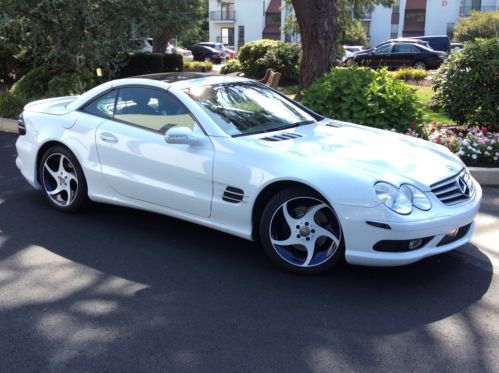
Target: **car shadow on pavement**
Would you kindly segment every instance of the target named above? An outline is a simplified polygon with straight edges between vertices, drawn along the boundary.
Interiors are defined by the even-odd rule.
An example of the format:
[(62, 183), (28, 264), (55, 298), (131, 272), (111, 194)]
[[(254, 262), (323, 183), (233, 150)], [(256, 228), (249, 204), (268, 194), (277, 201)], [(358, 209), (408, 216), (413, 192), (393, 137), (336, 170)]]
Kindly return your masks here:
[[(371, 268), (343, 265), (328, 273), (318, 276), (299, 276), (282, 271), (268, 261), (258, 244), (165, 216), (113, 206), (93, 204), (83, 213), (66, 215), (52, 209), (37, 191), (12, 190), (0, 207), (0, 316), (1, 324), (0, 347), (6, 354), (0, 363), (0, 371), (32, 361), (42, 368), (59, 371), (78, 366), (106, 371), (124, 367), (130, 371), (153, 370), (197, 370), (220, 371), (232, 366), (244, 370), (279, 370), (300, 371), (312, 369), (315, 360), (324, 363), (323, 353), (339, 361), (347, 358), (353, 348), (360, 354), (355, 363), (358, 369), (384, 368), (389, 364), (377, 355), (380, 348), (393, 346), (393, 353), (403, 356), (406, 352), (387, 336), (414, 333), (427, 342), (425, 358), (437, 357), (434, 368), (448, 369), (457, 364), (426, 328), (432, 323), (460, 313), (464, 316), (486, 293), (492, 281), (493, 267), (486, 256), (470, 245), (466, 249), (477, 250), (477, 255), (469, 256), (458, 251), (430, 258), (415, 264), (398, 268)], [(481, 367), (474, 356), (474, 367)], [(465, 327), (474, 329), (469, 321)]]

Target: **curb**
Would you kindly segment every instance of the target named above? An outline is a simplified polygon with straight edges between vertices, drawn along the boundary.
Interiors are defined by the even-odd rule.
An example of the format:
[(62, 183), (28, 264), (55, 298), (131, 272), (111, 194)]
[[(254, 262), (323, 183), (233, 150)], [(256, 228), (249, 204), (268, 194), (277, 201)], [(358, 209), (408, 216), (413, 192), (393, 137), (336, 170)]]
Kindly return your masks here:
[(478, 181), (480, 185), (489, 186), (499, 186), (499, 168), (472, 167), (468, 168), (473, 177)]
[[(481, 185), (492, 186), (499, 186), (499, 168), (470, 167), (467, 167), (472, 175)], [(0, 131), (16, 133), (18, 132), (17, 124), (17, 120), (10, 119), (0, 118)]]
[(17, 121), (12, 119), (0, 118), (0, 131), (10, 132), (17, 133), (18, 131)]

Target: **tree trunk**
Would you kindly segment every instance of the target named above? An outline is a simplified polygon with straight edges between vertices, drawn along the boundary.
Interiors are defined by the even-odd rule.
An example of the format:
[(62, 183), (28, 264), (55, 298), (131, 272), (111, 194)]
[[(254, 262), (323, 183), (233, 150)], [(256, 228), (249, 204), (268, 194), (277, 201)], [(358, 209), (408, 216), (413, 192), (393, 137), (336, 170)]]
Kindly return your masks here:
[(337, 33), (336, 33), (338, 9), (336, 4), (336, 0), (291, 0), (296, 16), (300, 31), (303, 54), (300, 67), (300, 80), (299, 84), (301, 89), (308, 87), (314, 80), (330, 70), (334, 65), (336, 61), (337, 45)]
[(167, 45), (168, 42), (170, 38), (167, 34), (162, 32), (158, 32), (157, 34), (154, 34), (153, 39), (153, 53), (165, 53)]

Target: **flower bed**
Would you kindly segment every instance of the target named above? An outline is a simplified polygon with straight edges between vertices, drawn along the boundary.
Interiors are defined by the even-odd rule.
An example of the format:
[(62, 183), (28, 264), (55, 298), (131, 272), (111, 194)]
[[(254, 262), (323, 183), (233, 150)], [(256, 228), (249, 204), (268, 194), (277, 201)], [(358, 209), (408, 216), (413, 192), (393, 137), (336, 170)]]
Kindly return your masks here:
[(432, 142), (446, 146), (453, 152), (457, 154), (464, 162), (467, 166), (495, 167), (499, 166), (499, 132), (489, 132), (487, 128), (471, 127), (439, 127), (435, 122), (427, 126), (427, 139)]

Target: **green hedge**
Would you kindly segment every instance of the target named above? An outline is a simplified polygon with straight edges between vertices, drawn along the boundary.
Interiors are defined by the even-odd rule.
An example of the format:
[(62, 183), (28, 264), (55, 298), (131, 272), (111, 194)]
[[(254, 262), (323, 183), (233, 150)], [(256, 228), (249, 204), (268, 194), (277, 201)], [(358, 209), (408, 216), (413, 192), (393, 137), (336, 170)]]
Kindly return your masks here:
[(96, 85), (96, 81), (91, 78), (83, 76), (77, 73), (65, 73), (60, 75), (56, 76), (49, 81), (48, 86), (47, 97), (51, 97), (73, 95), (78, 95), (83, 93), (92, 88)]
[(317, 112), (328, 117), (384, 129), (394, 129), (404, 134), (409, 129), (417, 130), (416, 126), (421, 120), (421, 112), (414, 90), (404, 82), (389, 77), (386, 70), (377, 71), (363, 67), (337, 67), (314, 82), (304, 93), (302, 103)]
[(8, 91), (0, 91), (0, 117), (7, 118), (17, 119), (18, 115), (22, 112), (23, 105), (23, 101), (12, 94)]
[(212, 71), (213, 67), (213, 63), (212, 62), (194, 61), (185, 61), (183, 64), (184, 71), (186, 69), (199, 69), (203, 71), (203, 72), (207, 72)]
[(26, 102), (47, 97), (48, 85), (54, 75), (47, 66), (40, 66), (30, 71), (11, 87), (10, 92), (19, 99)]
[(183, 71), (183, 59), (181, 55), (177, 54), (146, 53), (136, 53), (131, 55), (119, 72), (118, 75), (122, 78), (140, 75), (165, 72)]
[(497, 39), (478, 39), (474, 42), (465, 42), (465, 48), (461, 51), (452, 53), (447, 60), (438, 70), (434, 77), (434, 83), (433, 87), (436, 92), (432, 99), (434, 106), (442, 110), (452, 119), (461, 124), (484, 126), (493, 131), (499, 131), (499, 43)]
[(272, 68), (282, 74), (281, 80), (285, 83), (297, 83), (299, 75), (299, 67), (301, 56), (301, 48), (296, 45), (275, 40), (262, 39), (250, 42), (244, 45), (240, 50), (238, 54), (238, 58), (241, 65), (242, 69), (248, 76), (256, 78), (263, 78), (267, 69)]
[(222, 67), (220, 71), (223, 74), (227, 74), (236, 72), (243, 71), (242, 65), (241, 64), (238, 59), (231, 59), (226, 62)]

